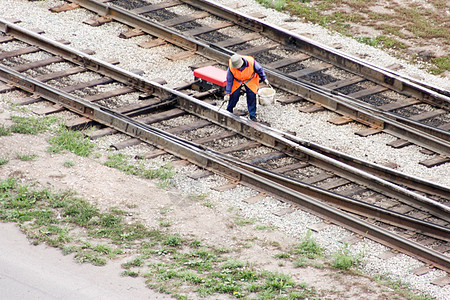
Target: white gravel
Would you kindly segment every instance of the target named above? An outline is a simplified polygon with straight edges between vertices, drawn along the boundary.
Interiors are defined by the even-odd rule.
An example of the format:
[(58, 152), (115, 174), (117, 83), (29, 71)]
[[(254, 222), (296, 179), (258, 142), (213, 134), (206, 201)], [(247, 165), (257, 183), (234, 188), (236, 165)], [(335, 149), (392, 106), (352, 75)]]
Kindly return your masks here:
[[(23, 20), (21, 26), (30, 29), (38, 28), (46, 31), (44, 36), (57, 40), (65, 39), (71, 42), (71, 46), (79, 50), (90, 49), (97, 51), (95, 56), (101, 59), (118, 59), (121, 67), (128, 70), (139, 69), (145, 71), (144, 78), (164, 78), (170, 86), (174, 87), (192, 79), (194, 75), (188, 66), (204, 61), (202, 57), (194, 56), (174, 63), (164, 57), (181, 51), (169, 45), (148, 49), (141, 48), (136, 45), (148, 40), (148, 37), (142, 36), (126, 40), (118, 37), (121, 32), (127, 30), (127, 26), (112, 22), (99, 27), (91, 27), (81, 22), (95, 16), (85, 10), (75, 10), (57, 14), (52, 13), (47, 9), (65, 2), (53, 0), (30, 2), (26, 0), (0, 0), (1, 17)], [(337, 115), (327, 111), (311, 114), (300, 113), (297, 108), (304, 104), (282, 106), (278, 103), (272, 106), (258, 107), (258, 117), (278, 129), (296, 132), (299, 137), (378, 163), (396, 163), (400, 171), (445, 185), (450, 186), (450, 168), (448, 164), (429, 169), (417, 163), (430, 157), (420, 152), (420, 147), (411, 146), (395, 150), (385, 145), (395, 139), (385, 133), (363, 138), (353, 134), (365, 127), (354, 123), (337, 127), (326, 122)], [(196, 169), (191, 166), (176, 175), (175, 182), (178, 188), (187, 195), (203, 193), (208, 194), (208, 200), (225, 209), (232, 207), (239, 208), (242, 216), (257, 219), (264, 223), (272, 225), (292, 236), (301, 238), (306, 232), (309, 225), (320, 222), (320, 218), (299, 210), (282, 217), (275, 216), (272, 211), (290, 206), (270, 197), (255, 204), (246, 204), (243, 200), (258, 193), (247, 187), (241, 186), (226, 192), (217, 192), (210, 188), (226, 184), (226, 179), (216, 176), (194, 180), (187, 175)], [(423, 79), (428, 83), (448, 89), (450, 85), (448, 79), (427, 74), (420, 65), (411, 65), (380, 50), (357, 42), (353, 39), (329, 32), (320, 26), (299, 22), (285, 22), (290, 17), (274, 10), (268, 10), (252, 0), (240, 0), (240, 11), (244, 13), (262, 12), (267, 16), (263, 21), (279, 26), (287, 24), (295, 27), (294, 32), (300, 34), (307, 33), (314, 41), (328, 45), (338, 44), (342, 46), (341, 51), (357, 57), (365, 57), (365, 61), (384, 67), (394, 64), (400, 64), (405, 67), (399, 71), (402, 75)], [(384, 246), (366, 239), (349, 247), (352, 253), (364, 253), (363, 270), (372, 275), (378, 274), (407, 283), (413, 288), (431, 295), (437, 299), (450, 299), (450, 285), (440, 288), (430, 282), (444, 274), (444, 272), (434, 270), (422, 276), (416, 276), (410, 271), (424, 264), (404, 255), (398, 255), (389, 259), (380, 259), (376, 256), (387, 250)], [(327, 229), (314, 233), (314, 236), (330, 254), (342, 247), (341, 240), (352, 233), (337, 226), (330, 225)], [(116, 136), (103, 139), (102, 147), (106, 149), (108, 145), (126, 138)], [(238, 103), (237, 109), (246, 110), (245, 99)], [(141, 151), (138, 145), (128, 150), (132, 155)], [(165, 164), (167, 160), (159, 158), (156, 164)], [(231, 5), (231, 1), (217, 1), (225, 5)]]

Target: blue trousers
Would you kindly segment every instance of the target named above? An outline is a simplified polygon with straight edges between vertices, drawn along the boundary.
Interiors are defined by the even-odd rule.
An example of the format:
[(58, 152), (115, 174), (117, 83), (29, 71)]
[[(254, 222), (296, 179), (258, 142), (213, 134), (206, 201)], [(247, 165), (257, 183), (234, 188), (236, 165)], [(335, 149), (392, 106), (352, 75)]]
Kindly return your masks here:
[[(252, 117), (256, 117), (256, 106), (257, 108), (256, 94), (252, 91), (246, 86), (245, 85), (246, 90), (247, 104), (249, 115)], [(237, 103), (239, 99), (240, 95), (241, 87), (240, 87), (230, 95), (230, 99), (228, 103), (227, 110), (228, 111), (232, 113), (233, 113), (233, 110)]]

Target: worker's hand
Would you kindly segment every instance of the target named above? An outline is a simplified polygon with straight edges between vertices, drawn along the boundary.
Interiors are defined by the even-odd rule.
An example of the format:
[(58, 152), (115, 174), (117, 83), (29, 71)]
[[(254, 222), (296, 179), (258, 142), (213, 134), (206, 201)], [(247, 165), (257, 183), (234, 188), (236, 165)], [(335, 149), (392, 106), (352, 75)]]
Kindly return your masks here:
[(265, 79), (264, 82), (266, 85), (269, 85), (269, 83), (268, 79)]
[(226, 94), (223, 99), (225, 100), (223, 101), (229, 101), (230, 97), (230, 95), (228, 94)]

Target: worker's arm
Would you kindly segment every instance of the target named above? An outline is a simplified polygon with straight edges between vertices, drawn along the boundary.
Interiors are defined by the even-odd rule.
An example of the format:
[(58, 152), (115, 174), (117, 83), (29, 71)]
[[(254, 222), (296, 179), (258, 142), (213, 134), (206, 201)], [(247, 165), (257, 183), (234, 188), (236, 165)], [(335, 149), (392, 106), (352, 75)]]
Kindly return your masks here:
[(254, 67), (255, 71), (260, 77), (261, 80), (264, 81), (266, 80), (266, 75), (261, 65), (256, 61), (255, 62)]

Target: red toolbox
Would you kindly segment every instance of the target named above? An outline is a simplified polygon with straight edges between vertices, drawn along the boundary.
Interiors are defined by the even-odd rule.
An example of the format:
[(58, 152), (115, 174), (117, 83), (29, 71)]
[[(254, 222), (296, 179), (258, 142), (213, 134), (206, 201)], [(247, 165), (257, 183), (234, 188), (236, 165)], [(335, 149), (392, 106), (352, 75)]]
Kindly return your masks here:
[(226, 87), (226, 77), (227, 71), (218, 68), (213, 66), (205, 66), (207, 67), (202, 67), (194, 70), (194, 77), (218, 86), (222, 87)]

